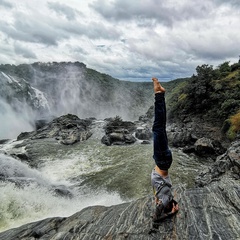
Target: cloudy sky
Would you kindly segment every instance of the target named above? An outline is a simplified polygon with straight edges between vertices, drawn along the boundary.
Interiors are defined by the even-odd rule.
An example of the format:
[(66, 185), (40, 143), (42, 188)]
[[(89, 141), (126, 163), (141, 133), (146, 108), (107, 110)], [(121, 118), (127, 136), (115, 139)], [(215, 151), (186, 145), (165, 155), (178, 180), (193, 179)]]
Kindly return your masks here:
[(144, 81), (150, 81), (151, 76), (155, 76), (165, 81), (182, 77), (191, 76), (198, 65), (207, 64), (217, 66), (225, 61), (238, 62), (240, 53), (240, 0), (115, 0), (0, 0), (0, 63), (19, 64), (24, 63), (62, 61), (77, 61), (85, 63), (88, 67), (123, 80)]

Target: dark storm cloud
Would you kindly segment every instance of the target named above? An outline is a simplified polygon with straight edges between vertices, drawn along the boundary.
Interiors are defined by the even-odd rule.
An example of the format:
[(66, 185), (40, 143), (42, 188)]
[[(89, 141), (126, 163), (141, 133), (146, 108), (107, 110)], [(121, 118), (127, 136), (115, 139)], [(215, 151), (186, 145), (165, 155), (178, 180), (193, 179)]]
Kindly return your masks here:
[(17, 55), (24, 56), (22, 57), (29, 59), (27, 58), (37, 59), (37, 58), (36, 54), (27, 48), (26, 48), (21, 45), (17, 43), (15, 43), (14, 46), (14, 50)]
[(49, 24), (43, 21), (38, 21), (40, 20), (36, 17), (27, 18), (22, 14), (17, 14), (19, 15), (15, 17), (16, 21), (12, 24), (5, 22), (2, 21), (0, 24), (0, 30), (5, 33), (8, 37), (13, 39), (27, 42), (40, 43), (47, 45), (57, 45), (59, 40), (63, 39), (68, 37), (66, 33), (60, 32), (59, 32), (53, 27), (49, 21)]
[(107, 26), (107, 25), (100, 22), (91, 22), (87, 24), (82, 24), (77, 22), (67, 23), (62, 22), (61, 24), (57, 26), (58, 28), (63, 30), (64, 32), (68, 32), (68, 34), (73, 34), (81, 36), (82, 35), (89, 37), (91, 39), (116, 39), (120, 38), (121, 34), (121, 32), (122, 31), (118, 30), (112, 26)]
[(194, 54), (195, 58), (199, 59), (203, 59), (208, 62), (210, 60), (217, 60), (221, 61), (221, 59), (230, 58), (235, 55), (237, 57), (239, 51), (240, 54), (240, 47), (232, 48), (231, 46), (219, 45), (215, 45), (214, 47), (213, 43), (211, 46), (202, 45), (195, 48), (191, 49), (192, 54)]
[(231, 5), (235, 7), (236, 6), (240, 7), (240, 1), (238, 0), (213, 0), (217, 3), (215, 4)]
[[(115, 29), (112, 25), (108, 26), (100, 22), (80, 23), (76, 21), (72, 21), (70, 22), (62, 19), (55, 20), (50, 16), (42, 18), (42, 15), (27, 16), (21, 13), (15, 14), (15, 20), (13, 23), (9, 23), (2, 20), (0, 23), (0, 30), (13, 40), (17, 40), (25, 42), (40, 43), (49, 46), (57, 46), (61, 40), (68, 39), (74, 35), (77, 36), (86, 36), (92, 39), (117, 39), (121, 36), (121, 32)], [(41, 21), (38, 20), (41, 19)]]
[(169, 5), (169, 1), (161, 1), (151, 0), (145, 1), (131, 0), (133, 1), (125, 0), (116, 0), (111, 2), (107, 1), (98, 0), (89, 6), (96, 11), (106, 19), (117, 21), (121, 21), (138, 20), (145, 24), (149, 23), (145, 20), (154, 20), (158, 22), (167, 26), (172, 26), (174, 22), (179, 21), (189, 20), (193, 18), (204, 18), (211, 12), (212, 8), (212, 4), (209, 2), (199, 1), (189, 2), (181, 4), (181, 3), (177, 6), (173, 5)]
[(7, 1), (3, 0), (0, 0), (0, 6), (2, 6), (6, 8), (11, 8), (9, 9), (13, 8), (13, 5)]
[(64, 4), (61, 4), (57, 2), (48, 2), (48, 6), (51, 10), (55, 11), (58, 14), (65, 16), (68, 20), (75, 20), (78, 14), (79, 15), (83, 15), (78, 11), (77, 11), (74, 9)]

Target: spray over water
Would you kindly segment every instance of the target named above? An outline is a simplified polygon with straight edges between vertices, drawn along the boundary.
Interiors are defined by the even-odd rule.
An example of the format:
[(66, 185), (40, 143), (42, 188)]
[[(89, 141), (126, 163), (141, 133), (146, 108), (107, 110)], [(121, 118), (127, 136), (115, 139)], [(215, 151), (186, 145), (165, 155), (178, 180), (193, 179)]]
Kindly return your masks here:
[(10, 139), (14, 138), (19, 134), (24, 131), (31, 131), (35, 128), (34, 127), (33, 121), (34, 117), (33, 113), (27, 105), (20, 103), (14, 107), (7, 103), (7, 102), (0, 98), (0, 124), (1, 122), (0, 131), (0, 139)]
[[(53, 169), (51, 164), (46, 163), (44, 168), (41, 170), (46, 170), (46, 172), (30, 168), (28, 165), (4, 154), (0, 154), (0, 164), (1, 168), (0, 173), (0, 186), (1, 190), (0, 195), (0, 231), (4, 231), (6, 229), (16, 227), (28, 222), (36, 221), (45, 218), (58, 216), (63, 217), (69, 216), (82, 209), (88, 206), (97, 205), (111, 205), (123, 202), (117, 193), (110, 194), (103, 190), (93, 192), (90, 190), (87, 192), (80, 191), (74, 187), (74, 184), (68, 181), (67, 177), (71, 172), (65, 174), (65, 177), (58, 175), (58, 177), (54, 176), (56, 172)], [(59, 195), (53, 190), (59, 186), (63, 186), (73, 193), (71, 197)], [(65, 168), (64, 165), (59, 163), (59, 168)], [(74, 170), (74, 165), (71, 166)], [(71, 164), (75, 164), (72, 161)]]

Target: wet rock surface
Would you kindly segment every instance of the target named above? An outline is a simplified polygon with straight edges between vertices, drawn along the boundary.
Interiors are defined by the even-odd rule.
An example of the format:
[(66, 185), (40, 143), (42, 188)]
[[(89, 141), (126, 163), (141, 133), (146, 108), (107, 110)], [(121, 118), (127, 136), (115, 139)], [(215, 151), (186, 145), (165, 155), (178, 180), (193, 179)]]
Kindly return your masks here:
[(183, 148), (183, 152), (188, 153), (194, 153), (199, 156), (206, 157), (210, 156), (215, 157), (224, 153), (226, 150), (221, 144), (220, 142), (216, 140), (212, 140), (208, 138), (204, 137), (196, 140), (196, 141), (193, 145), (187, 146)]
[(174, 217), (170, 218), (159, 224), (158, 228), (153, 228), (151, 217), (154, 207), (152, 197), (148, 196), (132, 202), (109, 207), (99, 206), (89, 207), (69, 217), (65, 218), (55, 217), (32, 223), (0, 233), (0, 239), (77, 239), (81, 240), (96, 239), (132, 239), (136, 240), (141, 239), (232, 239), (239, 239), (240, 229), (238, 223), (240, 219), (239, 213), (239, 209), (233, 205), (237, 199), (239, 192), (236, 188), (228, 189), (223, 190), (232, 195), (236, 198), (231, 200), (225, 198), (220, 188), (207, 188), (191, 189), (187, 190), (182, 187), (178, 187), (175, 192), (176, 198), (179, 202), (180, 210)]

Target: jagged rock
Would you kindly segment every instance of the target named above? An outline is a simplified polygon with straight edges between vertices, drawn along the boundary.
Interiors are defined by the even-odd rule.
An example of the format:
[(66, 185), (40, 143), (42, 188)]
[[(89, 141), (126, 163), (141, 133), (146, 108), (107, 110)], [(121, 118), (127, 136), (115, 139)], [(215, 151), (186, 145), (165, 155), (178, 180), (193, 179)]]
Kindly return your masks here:
[(198, 139), (193, 133), (192, 129), (184, 126), (180, 127), (174, 124), (173, 125), (169, 125), (167, 128), (167, 132), (168, 136), (169, 144), (175, 147), (184, 147), (188, 145), (193, 145), (196, 141)]
[[(179, 203), (180, 210), (175, 217), (170, 218), (159, 224), (158, 228), (153, 228), (151, 218), (154, 208), (154, 201), (152, 196), (147, 196), (131, 202), (108, 207), (100, 206), (89, 207), (69, 217), (57, 217), (45, 219), (40, 221), (27, 224), (17, 228), (0, 233), (0, 239), (8, 240), (17, 239), (36, 239), (43, 240), (58, 239), (87, 240), (92, 239), (96, 240), (109, 239), (121, 240), (124, 239), (134, 240), (189, 239), (201, 240), (206, 239), (219, 239), (226, 240), (240, 238), (240, 227), (238, 223), (240, 220), (238, 199), (239, 187), (234, 185), (230, 188), (223, 185), (221, 187), (190, 189), (186, 190), (183, 186), (178, 186), (175, 190), (176, 199)], [(225, 195), (232, 196), (230, 200)]]
[(135, 124), (131, 122), (127, 121), (123, 121), (121, 118), (117, 117), (116, 117), (112, 119), (106, 119), (108, 122), (105, 127), (105, 135), (102, 137), (101, 142), (106, 145), (108, 146), (113, 145), (117, 145), (132, 144), (132, 143), (136, 142), (136, 140), (134, 136), (132, 135), (134, 132), (136, 128)]
[(131, 144), (135, 142), (137, 140), (130, 134), (126, 133), (126, 131), (123, 132), (125, 133), (117, 132), (110, 133), (108, 134), (103, 136), (102, 141), (101, 139), (102, 143), (103, 143), (108, 146), (113, 145), (118, 145)]
[(116, 117), (112, 119), (108, 119), (108, 123), (106, 124), (105, 129), (106, 134), (108, 134), (114, 132), (120, 132), (133, 133), (135, 131), (136, 127), (134, 123), (129, 121), (123, 121), (120, 117)]
[(25, 153), (21, 153), (11, 154), (11, 156), (17, 159), (23, 160), (24, 161), (28, 161), (29, 159), (28, 153), (26, 151)]
[(52, 186), (53, 190), (56, 194), (58, 196), (69, 198), (72, 198), (73, 197), (73, 193), (69, 190), (65, 187), (67, 186), (61, 185), (57, 185), (59, 186)]
[(220, 142), (216, 140), (212, 140), (207, 138), (201, 138), (197, 140), (194, 145), (186, 146), (183, 148), (183, 152), (186, 153), (194, 153), (199, 156), (206, 157), (211, 157), (213, 158), (224, 153), (226, 150), (221, 144)]
[(64, 115), (51, 121), (50, 123), (44, 125), (40, 128), (35, 131), (31, 132), (25, 132), (20, 134), (17, 138), (17, 140), (32, 139), (53, 138), (57, 139), (61, 143), (67, 145), (73, 144), (77, 142), (86, 140), (93, 134), (89, 131), (89, 127), (93, 120), (89, 119), (79, 119), (76, 115), (68, 114), (69, 115)]
[(236, 140), (238, 141), (233, 142), (227, 151), (227, 152), (217, 158), (214, 164), (207, 169), (200, 173), (200, 174), (196, 179), (195, 181), (197, 186), (205, 186), (211, 183), (212, 182), (219, 181), (219, 178), (223, 175), (228, 174), (238, 180), (240, 179), (240, 140)]
[(36, 130), (37, 130), (43, 127), (50, 122), (48, 121), (50, 120), (44, 119), (40, 119), (35, 121), (35, 126)]
[(136, 133), (135, 134), (136, 138), (140, 139), (141, 140), (151, 140), (152, 138), (152, 131), (147, 127), (143, 128), (142, 126), (140, 129), (140, 127), (136, 129)]
[[(213, 125), (213, 121), (207, 121), (196, 116), (196, 117), (192, 116), (190, 119), (190, 117), (186, 117), (184, 121), (175, 122), (173, 123), (169, 121), (168, 122), (168, 126), (167, 130), (169, 142), (172, 146), (177, 147), (182, 147), (194, 145), (194, 144), (198, 139), (203, 138), (211, 138), (214, 143), (214, 141), (221, 142), (222, 147), (223, 146), (228, 148), (229, 144), (226, 140), (225, 136), (223, 135), (221, 130), (221, 126), (218, 124)], [(224, 152), (223, 150), (222, 153)]]
[(10, 140), (8, 139), (1, 139), (0, 142), (0, 144), (4, 144), (8, 142)]
[(197, 140), (194, 145), (195, 147), (195, 151), (198, 155), (203, 156), (211, 154), (214, 154), (215, 150), (214, 152), (214, 147), (211, 140), (207, 138), (201, 138)]
[(184, 147), (182, 151), (185, 153), (189, 153), (187, 154), (191, 153), (195, 153), (195, 148), (192, 144), (192, 146), (188, 146)]

